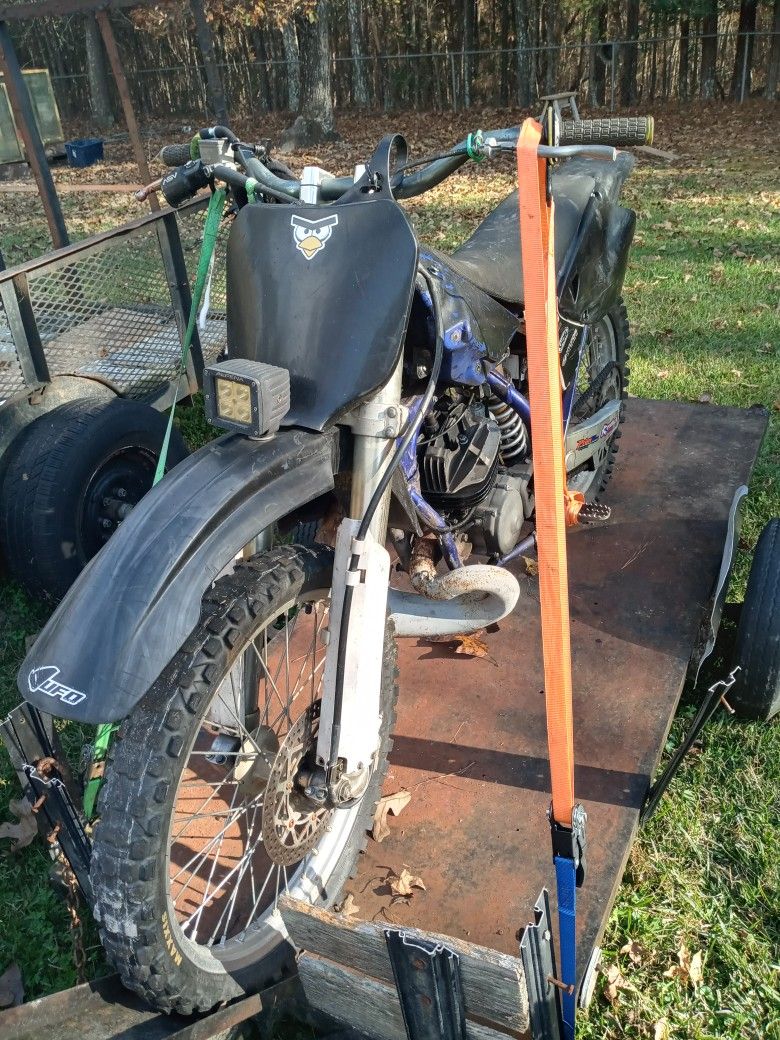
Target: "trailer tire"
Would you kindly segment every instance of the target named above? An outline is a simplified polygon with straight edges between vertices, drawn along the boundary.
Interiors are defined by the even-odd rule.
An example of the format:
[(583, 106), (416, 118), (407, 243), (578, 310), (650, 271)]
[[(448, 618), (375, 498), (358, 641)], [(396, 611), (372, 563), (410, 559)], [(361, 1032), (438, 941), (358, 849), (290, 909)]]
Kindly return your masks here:
[(780, 711), (780, 518), (774, 518), (766, 524), (757, 542), (749, 577), (738, 629), (733, 663), (741, 667), (736, 683), (728, 695), (729, 703), (741, 718), (756, 720), (769, 720)]
[[(67, 402), (36, 419), (18, 437), (0, 489), (0, 542), (10, 573), (31, 595), (60, 600), (88, 561), (117, 528), (128, 511), (151, 488), (168, 418), (146, 404), (115, 397), (108, 401), (87, 397)], [(172, 430), (166, 470), (187, 456), (187, 447), (176, 429)]]

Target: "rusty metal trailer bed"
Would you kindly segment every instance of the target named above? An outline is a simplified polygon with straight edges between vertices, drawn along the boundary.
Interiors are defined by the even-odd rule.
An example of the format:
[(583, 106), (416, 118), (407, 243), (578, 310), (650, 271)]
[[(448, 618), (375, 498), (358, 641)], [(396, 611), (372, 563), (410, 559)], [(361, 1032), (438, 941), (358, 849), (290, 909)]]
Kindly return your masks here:
[[(552, 1014), (556, 990), (549, 980), (550, 933), (541, 891), (554, 889), (546, 813), (550, 796), (536, 579), (522, 576), (524, 593), (514, 614), (488, 635), (491, 659), (453, 657), (449, 646), (409, 640), (400, 642), (401, 690), (386, 792), (411, 790), (411, 800), (383, 843), (369, 842), (349, 889), (359, 912), (350, 918), (282, 899), (281, 917), (300, 950), (299, 977), (310, 1006), (380, 1040), (403, 1040), (407, 1036), (385, 932), (402, 930), (421, 952), (420, 967), (436, 942), (459, 959), (458, 980), (466, 1016), (460, 1035), (472, 1040), (499, 1040), (502, 1035), (558, 1038)], [(766, 424), (766, 411), (630, 399), (617, 470), (607, 495), (613, 517), (606, 526), (577, 529), (569, 540), (577, 796), (588, 810), (588, 874), (578, 899), (578, 978), (586, 983), (637, 830), (640, 814), (703, 629), (710, 622), (712, 595), (729, 535), (729, 514), (739, 485), (747, 484)], [(387, 878), (406, 867), (425, 881), (410, 899), (393, 901)], [(99, 1034), (101, 1038), (156, 1035), (126, 1024)], [(14, 1010), (16, 1024), (24, 1018), (23, 1008)]]

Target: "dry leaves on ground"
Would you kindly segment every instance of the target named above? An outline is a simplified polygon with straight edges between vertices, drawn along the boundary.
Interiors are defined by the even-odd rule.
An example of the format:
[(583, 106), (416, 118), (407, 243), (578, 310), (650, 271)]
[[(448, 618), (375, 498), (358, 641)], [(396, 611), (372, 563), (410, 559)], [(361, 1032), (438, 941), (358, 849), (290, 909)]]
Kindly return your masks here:
[(14, 852), (30, 844), (37, 833), (37, 825), (31, 804), (25, 799), (19, 799), (9, 801), (9, 809), (18, 819), (18, 823), (4, 823), (0, 825), (0, 839), (9, 838), (14, 842), (10, 847), (10, 851)]
[(695, 990), (703, 982), (703, 963), (702, 952), (698, 951), (692, 955), (683, 943), (677, 952), (678, 964), (672, 966), (664, 972), (664, 977), (680, 979), (684, 983), (689, 982)]
[(479, 638), (480, 633), (476, 633), (471, 635), (457, 635), (453, 641), (455, 646), (455, 653), (477, 658), (483, 658), (491, 662), (492, 664), (497, 665), (496, 661), (490, 654), (486, 643)]
[(538, 576), (539, 570), (538, 561), (531, 557), (525, 556), (521, 556), (521, 560), (524, 566), (525, 574), (529, 576)]
[(400, 876), (390, 874), (386, 880), (393, 894), (399, 897), (407, 898), (412, 896), (414, 887), (423, 890), (427, 889), (421, 877), (414, 875), (404, 866)]
[(603, 991), (605, 997), (612, 1005), (617, 1000), (619, 991), (624, 990), (633, 992), (637, 992), (636, 987), (624, 977), (618, 965), (614, 964), (609, 966), (605, 973), (606, 977), (606, 982)]
[(391, 832), (387, 820), (389, 813), (397, 817), (410, 801), (411, 793), (405, 789), (394, 794), (383, 796), (379, 801), (375, 811), (372, 830), (372, 838), (379, 843), (389, 836)]
[(637, 940), (629, 940), (620, 950), (620, 954), (627, 954), (633, 964), (640, 964), (645, 953), (644, 947)]
[(24, 1002), (24, 991), (21, 970), (17, 964), (12, 964), (0, 977), (0, 1009), (18, 1006)]
[(346, 917), (350, 917), (356, 915), (359, 911), (359, 907), (356, 905), (352, 894), (348, 892), (340, 903), (334, 906), (334, 911)]
[(670, 1040), (671, 1034), (669, 1024), (666, 1018), (662, 1018), (655, 1023), (654, 1028), (654, 1040)]

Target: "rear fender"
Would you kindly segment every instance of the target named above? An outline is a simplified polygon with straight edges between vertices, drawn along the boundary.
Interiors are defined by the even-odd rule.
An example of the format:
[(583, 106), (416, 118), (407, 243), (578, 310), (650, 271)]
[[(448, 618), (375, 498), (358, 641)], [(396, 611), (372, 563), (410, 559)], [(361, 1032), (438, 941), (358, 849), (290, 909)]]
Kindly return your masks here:
[(35, 642), (21, 668), (17, 683), (24, 698), (48, 714), (93, 724), (118, 721), (132, 710), (197, 625), (203, 594), (227, 564), (255, 535), (289, 512), (333, 488), (334, 456), (337, 446), (337, 431), (320, 435), (291, 428), (258, 442), (233, 434), (216, 439), (181, 463), (139, 503), (101, 552), (85, 568)]

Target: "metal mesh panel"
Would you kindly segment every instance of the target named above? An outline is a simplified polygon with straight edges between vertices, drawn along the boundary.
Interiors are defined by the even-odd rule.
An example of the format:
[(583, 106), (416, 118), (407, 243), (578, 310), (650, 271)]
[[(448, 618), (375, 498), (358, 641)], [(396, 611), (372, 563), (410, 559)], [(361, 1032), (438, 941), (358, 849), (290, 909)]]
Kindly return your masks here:
[(20, 391), (24, 389), (25, 384), (6, 314), (1, 300), (0, 302), (0, 404), (7, 400)]
[(65, 267), (31, 272), (29, 279), (31, 301), (51, 374), (87, 373), (105, 380), (130, 397), (142, 397), (163, 387), (174, 375), (180, 353), (179, 333), (174, 316), (155, 229), (147, 227), (127, 239), (110, 241), (107, 246), (78, 255)]

